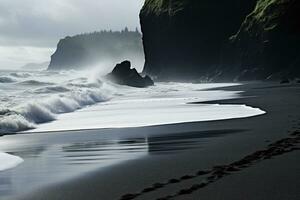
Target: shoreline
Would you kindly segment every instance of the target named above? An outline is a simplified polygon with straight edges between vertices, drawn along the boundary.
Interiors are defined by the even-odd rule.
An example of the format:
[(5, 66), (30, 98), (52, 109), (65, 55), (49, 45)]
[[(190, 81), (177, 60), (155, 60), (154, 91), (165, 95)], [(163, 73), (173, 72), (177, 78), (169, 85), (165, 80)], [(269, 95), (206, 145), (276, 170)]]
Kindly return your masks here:
[[(249, 85), (231, 87), (226, 89), (240, 90), (236, 88), (244, 89), (243, 98), (226, 100), (214, 101), (214, 103), (241, 103), (260, 108), (268, 112), (264, 115), (241, 119), (234, 119), (210, 122), (188, 123), (149, 127), (120, 129), (116, 130), (90, 130), (85, 132), (107, 132), (116, 132), (116, 135), (125, 134), (127, 139), (134, 138), (139, 134), (148, 140), (148, 154), (140, 158), (124, 162), (108, 168), (94, 171), (74, 179), (40, 189), (15, 199), (58, 199), (62, 198), (67, 199), (118, 199), (127, 194), (135, 194), (141, 191), (148, 190), (151, 185), (158, 189), (136, 198), (137, 199), (156, 199), (170, 195), (177, 191), (185, 193), (183, 189), (200, 188), (198, 177), (194, 179), (189, 176), (200, 169), (212, 169), (217, 166), (235, 162), (246, 156), (265, 148), (273, 142), (289, 137), (288, 131), (297, 131), (300, 117), (295, 108), (299, 108), (298, 97), (300, 91), (299, 86), (268, 88), (275, 84), (254, 83)], [(219, 181), (191, 194), (183, 196), (183, 199), (218, 199), (215, 195), (224, 193), (225, 189), (218, 187)], [(161, 183), (179, 177), (186, 179), (186, 183), (176, 183), (171, 186), (161, 187)], [(295, 188), (296, 183), (288, 184), (290, 191), (283, 191), (279, 199), (284, 199), (289, 192), (294, 192), (296, 198), (300, 195)], [(257, 195), (261, 194), (258, 186), (245, 183), (239, 188), (246, 193), (249, 187), (257, 189)], [(275, 196), (270, 193), (257, 197), (256, 199), (271, 199)], [(241, 172), (234, 173), (233, 177), (246, 176), (248, 169)], [(227, 176), (219, 182), (225, 184), (234, 185), (234, 182), (226, 182)], [(288, 165), (297, 165), (294, 160), (288, 159)], [(267, 164), (263, 162), (253, 166), (260, 168)], [(251, 194), (247, 194), (248, 199), (253, 199)], [(286, 172), (289, 176), (296, 171)], [(256, 171), (253, 176), (259, 179)], [(218, 188), (218, 192), (214, 191), (214, 187)], [(300, 155), (297, 150), (294, 154)], [(300, 178), (296, 174), (294, 178)], [(286, 190), (287, 186), (282, 189)]]
[(191, 186), (179, 190), (172, 195), (163, 196), (157, 199), (165, 200), (172, 199), (186, 195), (190, 195), (207, 186), (214, 183), (227, 176), (233, 175), (245, 169), (249, 168), (258, 163), (268, 159), (272, 159), (278, 156), (295, 151), (300, 151), (300, 145), (296, 145), (300, 143), (300, 131), (296, 130), (288, 137), (280, 140), (268, 145), (265, 149), (259, 150), (241, 159), (229, 164), (225, 165), (214, 166), (210, 169), (201, 169), (193, 174), (188, 174), (170, 179), (165, 182), (158, 183), (154, 183), (150, 186), (142, 189), (141, 192), (130, 194), (126, 194), (121, 197), (120, 200), (130, 200), (135, 199), (143, 195), (171, 185), (181, 183), (190, 180), (205, 176), (200, 183), (191, 185)]
[[(90, 129), (99, 130), (105, 128), (125, 128), (148, 127), (152, 126), (205, 121), (211, 121), (235, 118), (240, 118), (263, 114), (265, 112), (257, 108), (248, 107), (244, 105), (225, 105), (203, 104), (203, 106), (194, 105), (189, 103), (197, 100), (202, 101), (235, 98), (239, 96), (239, 91), (230, 91), (218, 90), (218, 87), (232, 86), (237, 84), (189, 84), (161, 83), (154, 87), (142, 90), (134, 88), (127, 89), (120, 92), (125, 96), (116, 97), (104, 103), (100, 103), (72, 113), (59, 115), (56, 121), (50, 123), (37, 125), (36, 129), (29, 132), (43, 132), (69, 130), (83, 130)], [(199, 115), (202, 111), (206, 115)], [(214, 88), (216, 90), (206, 90)]]

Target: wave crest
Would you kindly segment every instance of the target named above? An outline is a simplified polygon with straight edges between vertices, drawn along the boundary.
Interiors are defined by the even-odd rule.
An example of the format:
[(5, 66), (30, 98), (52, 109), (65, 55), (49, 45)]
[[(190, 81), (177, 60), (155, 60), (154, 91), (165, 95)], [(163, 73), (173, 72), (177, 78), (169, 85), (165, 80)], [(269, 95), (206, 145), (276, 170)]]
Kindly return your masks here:
[(35, 90), (34, 92), (38, 94), (45, 93), (45, 94), (52, 93), (61, 93), (68, 92), (71, 90), (67, 88), (62, 86), (48, 86), (50, 87), (40, 88)]
[(109, 99), (108, 97), (101, 92), (101, 89), (94, 90), (88, 89), (81, 89), (78, 91), (73, 91), (67, 94), (61, 95), (57, 94), (50, 97), (41, 99), (37, 101), (33, 101), (26, 103), (14, 110), (4, 109), (0, 110), (0, 133), (7, 133), (23, 131), (35, 128), (35, 125), (48, 122), (55, 120), (58, 114), (73, 112), (86, 106), (105, 101)]
[(9, 74), (11, 75), (9, 76), (11, 76), (19, 78), (27, 78), (31, 76), (31, 74), (26, 72), (13, 72)]
[(34, 124), (31, 123), (23, 116), (22, 115), (15, 112), (10, 112), (10, 114), (6, 114), (6, 116), (0, 116), (0, 133), (10, 133), (14, 132), (23, 131), (35, 128)]
[(3, 89), (0, 84), (0, 135), (3, 134), (18, 132), (36, 128), (38, 124), (50, 122), (56, 120), (58, 115), (64, 113), (69, 113), (97, 103), (109, 100), (111, 95), (114, 95), (113, 90), (103, 83), (99, 77), (89, 72), (66, 71), (64, 72), (50, 72), (46, 71), (42, 72), (37, 72), (5, 71), (0, 73), (0, 83), (5, 82), (10, 83), (15, 82), (8, 87), (3, 84)]
[(20, 82), (17, 84), (24, 85), (28, 85), (39, 86), (50, 85), (54, 85), (54, 83), (46, 82), (39, 81), (35, 80), (28, 80)]
[(11, 83), (16, 82), (16, 80), (10, 77), (3, 76), (1, 77), (0, 78), (0, 83)]

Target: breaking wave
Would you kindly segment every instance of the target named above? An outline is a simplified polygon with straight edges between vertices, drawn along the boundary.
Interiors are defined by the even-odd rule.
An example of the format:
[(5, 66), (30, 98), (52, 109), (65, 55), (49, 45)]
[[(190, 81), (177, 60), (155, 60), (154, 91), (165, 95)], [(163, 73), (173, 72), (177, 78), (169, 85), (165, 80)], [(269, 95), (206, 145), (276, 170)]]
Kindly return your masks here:
[[(69, 79), (65, 74), (59, 83), (59, 77), (50, 77), (51, 80), (57, 78), (57, 84), (45, 81), (44, 78), (31, 76), (30, 80), (26, 80), (28, 76), (24, 74), (24, 78), (22, 78), (16, 83), (21, 89), (12, 88), (12, 91), (6, 91), (0, 95), (0, 134), (5, 134), (34, 129), (39, 124), (49, 122), (56, 120), (59, 114), (73, 112), (84, 107), (108, 100), (110, 99), (110, 92), (105, 88), (100, 80), (95, 80), (91, 81), (86, 78)], [(0, 81), (7, 81), (11, 80), (1, 77)], [(21, 76), (22, 74), (19, 74), (15, 76)], [(53, 76), (51, 73), (49, 76)], [(16, 94), (19, 90), (21, 91)]]
[(31, 101), (25, 104), (14, 110), (10, 110), (6, 109), (4, 110), (0, 110), (0, 133), (9, 133), (14, 132), (23, 131), (35, 128), (35, 125), (42, 123), (49, 122), (55, 120), (58, 114), (66, 113), (75, 111), (84, 107), (90, 105), (108, 100), (108, 98), (99, 91), (95, 90), (87, 90), (80, 92), (72, 92), (66, 95), (56, 95), (49, 98), (45, 98), (37, 101)]
[(62, 86), (49, 86), (51, 87), (40, 88), (36, 89), (35, 92), (36, 93), (40, 94), (41, 93), (46, 93), (44, 94), (51, 93), (55, 93), (59, 92), (60, 93), (68, 92), (71, 90), (66, 87)]
[(50, 85), (54, 85), (54, 83), (48, 82), (39, 81), (35, 80), (25, 80), (27, 81), (18, 82), (19, 85), (28, 85), (37, 86)]

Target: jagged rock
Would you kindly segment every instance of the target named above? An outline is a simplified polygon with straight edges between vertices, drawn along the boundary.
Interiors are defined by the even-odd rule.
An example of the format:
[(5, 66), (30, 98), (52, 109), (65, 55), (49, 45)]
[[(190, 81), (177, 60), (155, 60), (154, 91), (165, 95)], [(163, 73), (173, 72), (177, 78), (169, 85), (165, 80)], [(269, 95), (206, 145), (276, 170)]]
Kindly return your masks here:
[(107, 78), (113, 82), (114, 82), (121, 85), (126, 85), (134, 87), (146, 87), (154, 85), (154, 83), (152, 79), (148, 76), (143, 77), (139, 74), (135, 68), (131, 69), (131, 65), (130, 61), (123, 61), (123, 62), (116, 65), (116, 66), (111, 73), (106, 76), (106, 78)]

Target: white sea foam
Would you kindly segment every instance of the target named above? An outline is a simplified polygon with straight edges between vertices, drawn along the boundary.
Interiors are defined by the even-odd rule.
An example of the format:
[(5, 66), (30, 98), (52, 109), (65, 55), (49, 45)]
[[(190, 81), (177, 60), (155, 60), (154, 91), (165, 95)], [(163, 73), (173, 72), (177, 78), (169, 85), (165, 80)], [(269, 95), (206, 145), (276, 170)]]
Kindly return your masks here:
[(30, 122), (23, 116), (19, 114), (15, 113), (16, 114), (13, 114), (3, 117), (0, 118), (0, 133), (7, 133), (14, 132), (23, 131), (34, 128), (35, 126), (34, 124)]
[(12, 111), (4, 115), (0, 116), (0, 133), (14, 132), (21, 131), (34, 128), (38, 124), (53, 121), (55, 120), (58, 114), (72, 112), (79, 109), (83, 108), (83, 107), (107, 100), (107, 97), (99, 91), (95, 90), (86, 90), (79, 92), (73, 92), (63, 95), (55, 95), (48, 98), (45, 97), (37, 100), (31, 100), (17, 107)]
[[(73, 72), (40, 72), (36, 73), (32, 72), (30, 76), (19, 74), (16, 78), (16, 83), (4, 83), (0, 84), (0, 135), (13, 132), (20, 132), (25, 131), (40, 132), (104, 128), (137, 127), (203, 121), (221, 120), (250, 117), (265, 114), (262, 110), (245, 105), (225, 105), (201, 103), (214, 100), (239, 98), (241, 91), (207, 90), (208, 89), (237, 85), (235, 84), (202, 84), (180, 83), (157, 83), (155, 86), (147, 88), (135, 88), (107, 83), (102, 83), (96, 76)], [(14, 167), (24, 161), (20, 158), (6, 153), (0, 153), (0, 171)], [(0, 72), (0, 77), (9, 77), (9, 75)]]
[(0, 134), (2, 134), (27, 130), (35, 128), (39, 124), (54, 121), (59, 114), (73, 112), (77, 110), (93, 104), (105, 101), (110, 98), (107, 90), (103, 87), (102, 82), (97, 79), (93, 79), (91, 80), (85, 77), (81, 77), (74, 72), (66, 73), (68, 72), (54, 73), (40, 72), (34, 76), (32, 73), (28, 80), (28, 76), (24, 75), (25, 79), (21, 77), (22, 73), (18, 73), (18, 81), (16, 85), (6, 84), (0, 86), (1, 90), (5, 90), (0, 95)]
[[(30, 72), (30, 74), (19, 72), (0, 72), (0, 77), (5, 77), (16, 76), (16, 83), (4, 83), (0, 85), (1, 92), (0, 97), (0, 134), (30, 130), (31, 131), (49, 131), (79, 129), (133, 127), (180, 123), (185, 122), (205, 121), (247, 117), (263, 114), (264, 112), (258, 109), (249, 107), (245, 105), (224, 105), (190, 104), (190, 103), (232, 98), (238, 98), (240, 91), (224, 91), (220, 90), (208, 91), (207, 89), (234, 85), (236, 84), (202, 84), (180, 83), (157, 83), (155, 86), (147, 88), (134, 88), (105, 83), (99, 80), (99, 76), (94, 72), (78, 72), (74, 71), (52, 72)], [(94, 105), (101, 102), (101, 104)]]
[[(39, 132), (86, 129), (111, 128), (138, 127), (180, 123), (206, 121), (221, 120), (250, 117), (266, 113), (258, 108), (254, 108), (246, 105), (227, 105), (200, 103), (206, 101), (236, 98), (240, 97), (240, 91), (206, 90), (212, 88), (234, 85), (236, 84), (206, 84), (158, 83), (156, 86), (145, 89), (139, 89), (122, 86), (118, 86), (118, 95), (109, 101), (90, 107), (85, 108), (74, 113), (65, 114), (58, 116), (57, 120), (51, 123), (39, 125), (33, 132)], [(198, 102), (196, 105), (194, 102)]]
[(60, 86), (50, 86), (48, 87), (40, 88), (34, 91), (39, 94), (43, 93), (47, 94), (54, 93), (61, 93), (68, 92), (71, 90), (66, 87)]
[(0, 152), (0, 171), (2, 171), (10, 169), (15, 167), (24, 161), (23, 160), (23, 159), (19, 157), (12, 155), (6, 153)]
[(25, 80), (27, 81), (19, 82), (18, 85), (24, 85), (37, 86), (52, 85), (54, 85), (54, 83), (48, 82), (39, 81), (35, 80)]
[(19, 78), (27, 78), (31, 76), (31, 73), (27, 72), (13, 72), (9, 74), (11, 75), (9, 76), (13, 76)]

